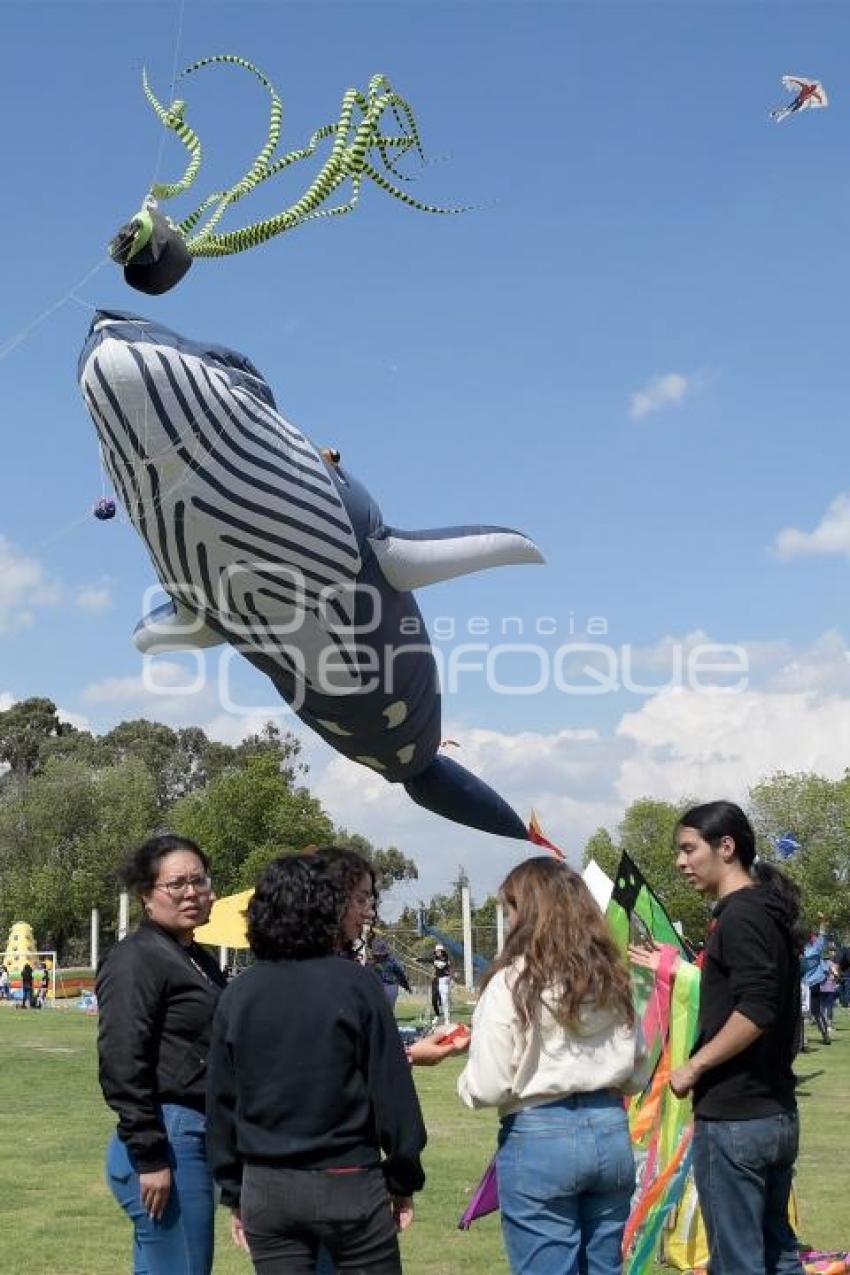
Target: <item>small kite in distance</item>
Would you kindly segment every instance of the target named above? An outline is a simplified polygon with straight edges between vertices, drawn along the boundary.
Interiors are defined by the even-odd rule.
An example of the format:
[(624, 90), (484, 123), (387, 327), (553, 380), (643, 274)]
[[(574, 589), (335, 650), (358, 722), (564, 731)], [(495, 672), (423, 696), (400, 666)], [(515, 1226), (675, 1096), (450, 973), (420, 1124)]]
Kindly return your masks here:
[(822, 108), (828, 106), (828, 96), (823, 86), (819, 81), (806, 79), (798, 76), (787, 75), (782, 77), (783, 86), (789, 92), (795, 95), (792, 101), (788, 104), (770, 111), (771, 117), (777, 124), (792, 114), (810, 108)]
[(800, 843), (791, 832), (787, 832), (782, 835), (774, 838), (774, 847), (783, 859), (790, 859), (802, 848)]

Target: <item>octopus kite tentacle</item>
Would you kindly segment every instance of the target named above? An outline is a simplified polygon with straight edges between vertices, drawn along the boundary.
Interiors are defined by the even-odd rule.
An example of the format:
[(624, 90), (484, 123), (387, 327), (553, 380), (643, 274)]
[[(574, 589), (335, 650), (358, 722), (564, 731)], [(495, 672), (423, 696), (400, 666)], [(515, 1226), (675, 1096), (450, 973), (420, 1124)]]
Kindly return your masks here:
[(146, 72), (143, 68), (143, 90), (148, 100), (161, 122), (169, 129), (174, 132), (189, 152), (190, 160), (182, 178), (178, 182), (162, 184), (155, 183), (151, 186), (149, 197), (160, 199), (170, 198), (182, 193), (192, 185), (196, 178), (201, 165), (202, 149), (198, 136), (185, 122), (183, 117), (187, 104), (181, 100), (176, 100), (167, 108), (162, 105), (153, 93), (148, 80)]
[[(371, 77), (365, 94), (353, 87), (344, 93), (337, 121), (315, 130), (305, 146), (275, 158), (282, 131), (283, 104), (270, 79), (253, 64), (237, 56), (222, 54), (200, 59), (183, 70), (178, 78), (185, 78), (208, 66), (226, 64), (246, 69), (262, 82), (271, 99), (267, 138), (247, 172), (232, 186), (209, 195), (178, 224), (157, 211), (157, 202), (183, 193), (192, 186), (200, 170), (202, 150), (199, 138), (185, 120), (186, 102), (179, 98), (166, 108), (156, 97), (143, 73), (144, 94), (163, 125), (175, 134), (189, 153), (189, 164), (179, 181), (153, 184), (141, 212), (117, 234), (109, 248), (113, 258), (123, 265), (129, 282), (147, 292), (165, 291), (180, 279), (195, 257), (219, 257), (244, 251), (312, 219), (349, 213), (358, 203), (364, 176), (414, 210), (448, 215), (468, 211), (469, 207), (440, 207), (412, 198), (395, 183), (413, 180), (399, 168), (399, 161), (413, 149), (425, 160), (416, 119), (410, 103), (394, 90), (387, 76), (379, 73)], [(297, 201), (276, 215), (223, 234), (217, 229), (226, 211), (261, 184), (286, 169), (313, 156), (320, 145), (330, 139), (332, 144), (324, 164)], [(351, 197), (341, 205), (327, 206), (331, 196), (346, 180), (351, 183)], [(391, 135), (381, 132), (382, 118), (390, 112), (399, 131)], [(370, 161), (374, 151), (392, 181)]]

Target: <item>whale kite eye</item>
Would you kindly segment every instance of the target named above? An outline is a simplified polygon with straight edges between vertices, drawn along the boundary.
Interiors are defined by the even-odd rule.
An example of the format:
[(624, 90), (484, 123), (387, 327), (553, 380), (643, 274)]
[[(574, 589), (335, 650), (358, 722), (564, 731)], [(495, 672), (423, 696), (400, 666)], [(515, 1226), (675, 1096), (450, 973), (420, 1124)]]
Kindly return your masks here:
[(335, 465), (339, 465), (341, 458), (340, 452), (335, 448), (326, 447), (321, 449), (321, 456), (329, 463)]

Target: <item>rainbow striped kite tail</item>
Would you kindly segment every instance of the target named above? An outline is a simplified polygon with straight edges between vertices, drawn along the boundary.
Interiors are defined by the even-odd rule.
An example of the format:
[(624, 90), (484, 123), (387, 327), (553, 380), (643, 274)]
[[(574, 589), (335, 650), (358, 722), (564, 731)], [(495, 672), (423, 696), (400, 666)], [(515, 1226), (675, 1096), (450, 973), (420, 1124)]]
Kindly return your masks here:
[(566, 861), (566, 854), (545, 836), (540, 823), (534, 810), (532, 809), (528, 827), (528, 838), (532, 843), (548, 850), (554, 854), (556, 858), (562, 861)]

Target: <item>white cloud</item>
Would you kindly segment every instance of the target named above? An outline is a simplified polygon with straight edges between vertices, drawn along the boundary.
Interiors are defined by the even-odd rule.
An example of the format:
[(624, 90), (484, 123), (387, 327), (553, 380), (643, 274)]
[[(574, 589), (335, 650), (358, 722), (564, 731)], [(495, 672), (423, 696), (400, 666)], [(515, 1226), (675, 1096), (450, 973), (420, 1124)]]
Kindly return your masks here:
[(37, 559), (20, 550), (5, 537), (0, 534), (0, 635), (31, 626), (34, 622), (36, 609), (56, 604), (60, 599), (61, 591), (57, 583), (50, 579), (41, 563)]
[(113, 606), (113, 601), (109, 584), (105, 581), (99, 584), (87, 584), (78, 587), (75, 593), (74, 602), (77, 608), (89, 615), (98, 616), (103, 614)]
[(629, 416), (635, 420), (640, 420), (650, 415), (662, 410), (681, 406), (684, 400), (696, 390), (696, 380), (675, 371), (651, 377), (642, 388), (631, 395), (629, 403)]
[[(159, 716), (158, 709), (165, 709), (167, 703), (174, 698), (190, 698), (189, 689), (193, 682), (193, 670), (184, 664), (159, 659), (147, 664), (142, 673), (121, 677), (107, 677), (84, 688), (79, 696), (82, 702), (92, 704), (143, 704), (150, 709), (153, 716)], [(159, 694), (153, 687), (161, 688)], [(193, 704), (192, 708), (196, 713), (197, 707)]]
[(841, 555), (850, 557), (850, 495), (841, 493), (833, 500), (815, 528), (808, 532), (793, 528), (785, 528), (777, 534), (772, 549), (781, 559), (788, 560), (799, 557), (821, 555)]
[(618, 736), (635, 744), (634, 754), (624, 760), (616, 780), (616, 791), (624, 805), (644, 795), (677, 802), (684, 796), (745, 798), (749, 786), (777, 771), (813, 771), (832, 778), (843, 774), (850, 745), (850, 696), (821, 697), (814, 692), (749, 691), (735, 696), (712, 690), (700, 692), (679, 689), (666, 692), (646, 702), (638, 712), (625, 714), (617, 730)]

